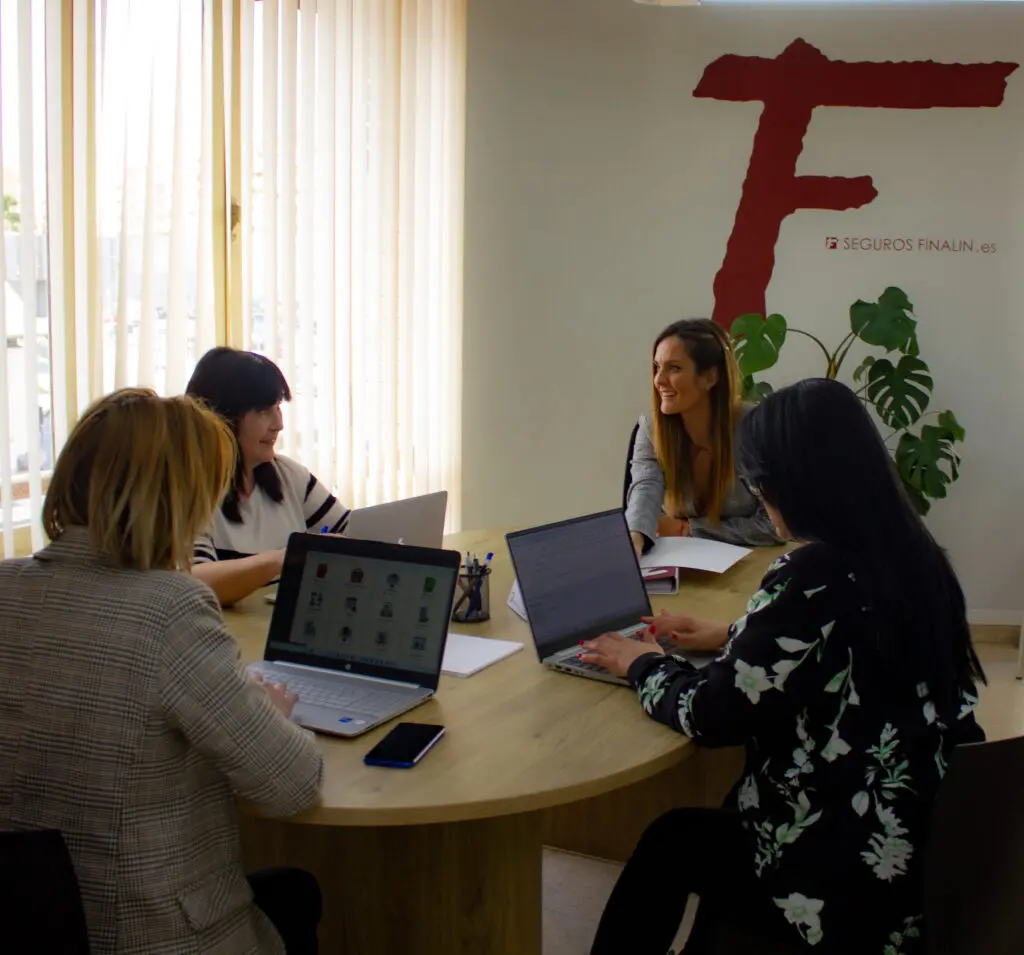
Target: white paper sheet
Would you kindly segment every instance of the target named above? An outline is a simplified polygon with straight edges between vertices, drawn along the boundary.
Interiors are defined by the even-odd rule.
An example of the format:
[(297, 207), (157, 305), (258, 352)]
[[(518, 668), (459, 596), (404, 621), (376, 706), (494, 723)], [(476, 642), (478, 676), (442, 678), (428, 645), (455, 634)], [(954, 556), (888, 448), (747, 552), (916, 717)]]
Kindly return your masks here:
[(449, 632), (442, 665), (442, 671), (445, 675), (466, 678), (522, 649), (523, 643), (504, 640), (479, 637)]
[(653, 548), (639, 560), (641, 567), (652, 567), (671, 566), (708, 571), (716, 573), (723, 573), (744, 557), (751, 553), (750, 549), (707, 539), (686, 537), (663, 537), (658, 539)]
[(509, 607), (522, 619), (528, 622), (528, 618), (525, 605), (517, 579), (513, 581), (507, 603)]

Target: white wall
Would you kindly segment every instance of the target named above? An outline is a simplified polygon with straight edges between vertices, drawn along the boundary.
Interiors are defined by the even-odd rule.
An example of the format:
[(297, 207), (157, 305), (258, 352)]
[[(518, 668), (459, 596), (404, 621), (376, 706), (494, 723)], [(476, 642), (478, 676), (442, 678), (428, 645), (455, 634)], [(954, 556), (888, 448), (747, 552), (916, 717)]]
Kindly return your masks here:
[[(464, 385), (464, 526), (519, 526), (618, 504), (629, 427), (648, 402), (650, 346), (655, 333), (675, 318), (711, 314), (712, 286), (732, 225), (761, 106), (692, 98), (706, 64), (725, 52), (773, 57), (800, 36), (836, 60), (1024, 61), (1024, 10), (1017, 4), (836, 8), (758, 6), (657, 9), (622, 0), (473, 0), (470, 4), (467, 124)], [(951, 549), (973, 609), (1006, 613), (1023, 605), (1024, 553), (1024, 454), (1022, 293), (1024, 289), (1024, 70), (1016, 71), (1000, 109), (816, 110), (798, 167), (801, 174), (872, 176), (880, 197), (863, 209), (843, 212), (800, 211), (783, 223), (767, 305), (798, 325), (836, 341), (848, 330), (847, 306), (857, 297), (872, 298), (890, 283), (904, 288), (917, 306), (922, 352), (937, 380), (934, 408), (952, 407), (968, 431), (962, 478), (929, 521), (941, 541)], [(836, 253), (824, 250), (826, 235), (951, 235), (999, 244), (997, 255)], [(771, 379), (777, 384), (822, 371), (811, 348), (792, 341)]]

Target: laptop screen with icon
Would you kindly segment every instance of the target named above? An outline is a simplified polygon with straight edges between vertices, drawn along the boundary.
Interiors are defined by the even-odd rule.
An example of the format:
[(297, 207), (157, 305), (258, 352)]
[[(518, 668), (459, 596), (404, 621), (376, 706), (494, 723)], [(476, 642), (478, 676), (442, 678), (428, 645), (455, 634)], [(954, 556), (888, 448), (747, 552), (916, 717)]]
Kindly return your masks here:
[(440, 671), (460, 556), (455, 552), (296, 534), (289, 546), (264, 658), (435, 685)]

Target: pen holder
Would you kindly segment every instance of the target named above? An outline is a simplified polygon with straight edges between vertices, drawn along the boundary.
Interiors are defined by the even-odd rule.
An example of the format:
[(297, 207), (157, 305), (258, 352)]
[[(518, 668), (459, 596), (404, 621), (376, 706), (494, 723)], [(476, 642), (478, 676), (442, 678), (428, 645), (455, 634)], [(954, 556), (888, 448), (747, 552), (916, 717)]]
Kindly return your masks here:
[(452, 613), (452, 620), (465, 623), (481, 622), (489, 619), (489, 599), (490, 567), (482, 567), (477, 571), (459, 573), (456, 598)]

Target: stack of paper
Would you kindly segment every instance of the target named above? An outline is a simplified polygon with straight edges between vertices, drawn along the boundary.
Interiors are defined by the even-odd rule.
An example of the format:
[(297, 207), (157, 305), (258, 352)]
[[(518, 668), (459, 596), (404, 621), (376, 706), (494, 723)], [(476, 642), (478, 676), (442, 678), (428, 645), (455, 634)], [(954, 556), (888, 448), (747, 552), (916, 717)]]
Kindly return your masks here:
[(688, 537), (660, 537), (652, 548), (640, 560), (641, 568), (674, 567), (702, 570), (717, 573), (723, 573), (744, 557), (751, 553), (750, 549), (707, 539)]
[(446, 644), (441, 671), (447, 676), (464, 677), (472, 675), (522, 649), (523, 643), (504, 640), (479, 637), (449, 632)]
[(512, 587), (508, 599), (508, 606), (522, 619), (528, 622), (528, 617), (518, 580), (514, 579)]

